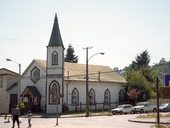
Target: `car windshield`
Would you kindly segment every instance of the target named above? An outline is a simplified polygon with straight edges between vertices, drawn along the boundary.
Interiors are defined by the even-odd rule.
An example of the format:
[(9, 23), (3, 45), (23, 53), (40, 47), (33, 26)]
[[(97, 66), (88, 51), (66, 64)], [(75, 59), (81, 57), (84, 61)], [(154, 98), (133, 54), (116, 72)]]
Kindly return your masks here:
[(118, 108), (124, 108), (124, 106), (123, 105), (119, 105)]
[(146, 104), (147, 103), (140, 102), (136, 104), (138, 105), (136, 106), (142, 106)]
[(168, 105), (169, 104), (165, 103), (163, 105), (162, 103), (160, 107), (164, 107)]

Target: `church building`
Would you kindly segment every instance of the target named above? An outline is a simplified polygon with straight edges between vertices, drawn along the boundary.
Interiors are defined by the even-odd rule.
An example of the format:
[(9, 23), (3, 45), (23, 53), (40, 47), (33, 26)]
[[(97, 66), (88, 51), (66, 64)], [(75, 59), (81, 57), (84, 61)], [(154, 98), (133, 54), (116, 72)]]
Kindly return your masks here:
[[(55, 17), (51, 35), (47, 48), (47, 56), (46, 60), (34, 59), (26, 69), (22, 75), (20, 88), (20, 92), (21, 100), (25, 103), (27, 107), (33, 111), (43, 111), (47, 113), (54, 113), (58, 112), (61, 113), (66, 110), (71, 111), (77, 111), (86, 109), (86, 64), (64, 62), (64, 44), (61, 37), (57, 16), (57, 14)], [(127, 81), (116, 72), (108, 66), (96, 65), (89, 65), (88, 80), (89, 86), (88, 91), (89, 109), (91, 110), (102, 109), (107, 108), (108, 109), (117, 104), (114, 103), (119, 103), (124, 101), (124, 89), (126, 85)]]

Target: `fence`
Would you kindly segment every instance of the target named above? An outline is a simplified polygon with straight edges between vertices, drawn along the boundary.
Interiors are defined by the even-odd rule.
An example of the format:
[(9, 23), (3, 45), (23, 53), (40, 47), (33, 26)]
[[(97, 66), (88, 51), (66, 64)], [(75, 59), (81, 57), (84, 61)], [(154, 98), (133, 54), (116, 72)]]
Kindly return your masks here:
[[(99, 103), (89, 104), (89, 111), (106, 110), (109, 110), (113, 108), (115, 108), (121, 103), (117, 102), (111, 102), (109, 103)], [(72, 105), (74, 104), (69, 104), (67, 105), (68, 109), (68, 111), (72, 111), (81, 112), (86, 110), (86, 103), (81, 103), (81, 102), (78, 104)]]

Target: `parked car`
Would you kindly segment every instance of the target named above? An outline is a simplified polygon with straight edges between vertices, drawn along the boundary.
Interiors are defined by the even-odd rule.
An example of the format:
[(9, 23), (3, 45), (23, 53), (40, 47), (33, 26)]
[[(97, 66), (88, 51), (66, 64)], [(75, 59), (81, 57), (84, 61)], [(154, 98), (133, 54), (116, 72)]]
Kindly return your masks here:
[(156, 107), (157, 109), (156, 105), (152, 105), (148, 102), (138, 102), (136, 106), (132, 107), (134, 108), (134, 112), (136, 113), (140, 112), (138, 113), (151, 112), (156, 112), (157, 111)]
[(129, 104), (122, 104), (124, 105), (120, 105), (116, 108), (111, 110), (111, 111), (113, 115), (116, 114), (120, 114), (129, 113), (133, 113), (134, 111), (133, 106)]
[(170, 111), (170, 103), (164, 103), (160, 105), (159, 110), (162, 112), (166, 112)]

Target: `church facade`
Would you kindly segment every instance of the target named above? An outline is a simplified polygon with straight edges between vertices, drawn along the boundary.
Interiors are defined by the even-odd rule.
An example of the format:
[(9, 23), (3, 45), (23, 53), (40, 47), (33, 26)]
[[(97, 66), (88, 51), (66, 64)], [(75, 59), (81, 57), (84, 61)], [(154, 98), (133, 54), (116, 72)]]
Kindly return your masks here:
[[(47, 47), (47, 60), (42, 60), (34, 59), (24, 72), (22, 75), (20, 89), (20, 93), (22, 101), (25, 102), (26, 106), (33, 111), (39, 111), (41, 110), (47, 113), (54, 113), (58, 112), (60, 113), (65, 110), (66, 107), (68, 111), (85, 110), (86, 108), (86, 64), (82, 64), (74, 63), (64, 62), (64, 47), (60, 32), (57, 16), (55, 16), (53, 27), (49, 43)], [(96, 65), (89, 65), (89, 88), (88, 92), (89, 96), (88, 98), (90, 107), (90, 109), (102, 109), (104, 105), (108, 106), (114, 102), (119, 102), (123, 101), (124, 95), (124, 88), (126, 85), (126, 80), (108, 66)]]

